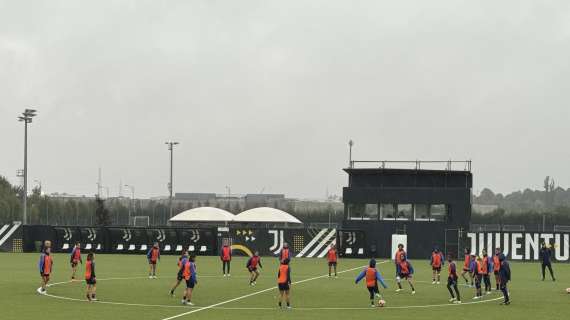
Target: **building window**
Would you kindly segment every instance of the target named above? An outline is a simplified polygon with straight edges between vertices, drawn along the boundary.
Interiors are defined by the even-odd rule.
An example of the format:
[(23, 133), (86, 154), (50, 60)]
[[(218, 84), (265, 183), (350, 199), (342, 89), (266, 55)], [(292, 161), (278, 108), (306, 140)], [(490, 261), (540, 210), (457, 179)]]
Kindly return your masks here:
[(396, 206), (393, 204), (381, 204), (379, 205), (380, 211), (380, 219), (383, 220), (395, 220), (396, 212)]
[(426, 204), (415, 204), (414, 207), (414, 220), (417, 221), (429, 221), (429, 206)]
[(378, 220), (378, 204), (353, 204), (348, 204), (348, 214), (349, 220)]
[(447, 206), (444, 204), (431, 204), (430, 207), (430, 221), (444, 221), (447, 214)]
[(413, 205), (411, 204), (398, 204), (397, 207), (397, 215), (396, 220), (400, 220), (404, 221), (411, 220), (413, 211)]
[(378, 220), (378, 205), (376, 204), (366, 204), (365, 207), (364, 211), (363, 220)]

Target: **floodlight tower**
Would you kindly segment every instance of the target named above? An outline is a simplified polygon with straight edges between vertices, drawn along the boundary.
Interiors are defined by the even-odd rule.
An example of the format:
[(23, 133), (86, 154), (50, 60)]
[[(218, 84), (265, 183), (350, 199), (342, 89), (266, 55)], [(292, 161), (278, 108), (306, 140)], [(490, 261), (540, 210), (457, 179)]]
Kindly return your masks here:
[(36, 110), (32, 109), (25, 109), (21, 116), (17, 117), (19, 121), (24, 122), (25, 131), (24, 140), (24, 167), (23, 178), (24, 182), (23, 191), (23, 195), (22, 199), (23, 203), (23, 220), (22, 222), (24, 225), (27, 224), (27, 139), (28, 123), (31, 123), (34, 116), (36, 116)]
[(173, 217), (172, 203), (173, 197), (173, 152), (174, 146), (179, 144), (179, 142), (175, 142), (169, 141), (164, 143), (168, 145), (168, 149), (170, 152), (170, 180), (168, 184), (169, 196), (169, 218)]

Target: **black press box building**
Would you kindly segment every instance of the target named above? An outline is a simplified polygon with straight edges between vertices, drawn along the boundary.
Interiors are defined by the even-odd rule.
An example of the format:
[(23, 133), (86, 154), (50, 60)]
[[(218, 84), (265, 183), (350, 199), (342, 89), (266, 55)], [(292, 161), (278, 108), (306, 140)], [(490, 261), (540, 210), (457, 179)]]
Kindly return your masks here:
[(427, 258), (434, 247), (456, 256), (463, 246), (466, 237), (464, 232), (468, 229), (471, 216), (472, 177), (471, 161), (351, 161), (349, 168), (344, 169), (349, 179), (348, 186), (343, 189), (344, 215), (343, 230), (359, 230), (364, 232), (366, 239), (366, 248), (370, 256), (389, 257), (391, 253), (392, 234), (407, 234), (408, 254), (412, 258)]

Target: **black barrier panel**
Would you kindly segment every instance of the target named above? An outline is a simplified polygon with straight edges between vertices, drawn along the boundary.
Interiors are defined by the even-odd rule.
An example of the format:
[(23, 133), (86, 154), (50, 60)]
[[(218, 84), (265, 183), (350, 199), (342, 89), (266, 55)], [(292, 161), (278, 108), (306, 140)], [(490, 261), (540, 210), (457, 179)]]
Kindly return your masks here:
[(178, 229), (178, 241), (177, 246), (173, 248), (175, 252), (179, 253), (183, 248), (187, 250), (190, 254), (201, 255), (213, 255), (217, 254), (217, 245), (216, 234), (214, 233), (214, 229), (207, 229), (203, 228), (201, 229), (196, 228), (192, 229)]
[(148, 240), (146, 229), (140, 228), (108, 228), (110, 252), (140, 254), (146, 254), (149, 249), (149, 243), (153, 242)]
[(76, 242), (81, 242), (81, 235), (80, 231), (78, 227), (55, 227), (55, 238), (52, 242), (52, 252), (71, 252), (72, 249)]
[(231, 240), (233, 250), (234, 254), (241, 254), (248, 255), (258, 250), (261, 256), (278, 256), (286, 242), (289, 246), (292, 257), (308, 257), (321, 258), (325, 256), (331, 244), (336, 242), (337, 231), (333, 228), (297, 229), (288, 229), (242, 228), (232, 228), (227, 232), (218, 233), (220, 246), (225, 239)]
[(105, 252), (107, 248), (106, 247), (106, 241), (107, 239), (106, 230), (101, 228), (79, 227), (80, 235), (81, 249), (83, 250), (97, 252)]
[[(392, 234), (407, 234), (407, 249), (408, 257), (414, 259), (428, 259), (434, 247), (445, 248), (445, 223), (431, 222), (428, 228), (424, 223), (409, 221), (390, 222), (380, 221), (345, 221), (343, 224), (343, 229), (354, 229), (363, 231), (366, 236), (366, 245), (365, 250), (369, 256), (391, 258), (391, 248)], [(372, 251), (375, 250), (375, 255)]]
[(338, 252), (340, 256), (345, 257), (359, 258), (372, 256), (376, 256), (377, 247), (371, 245), (369, 249), (366, 242), (366, 237), (364, 232), (360, 230), (338, 230), (338, 238), (337, 242)]
[(489, 253), (494, 252), (494, 248), (500, 248), (508, 259), (518, 261), (535, 261), (540, 260), (539, 252), (541, 243), (544, 242), (551, 245), (553, 253), (553, 260), (561, 262), (570, 262), (570, 233), (551, 233), (529, 232), (487, 232), (483, 233), (467, 233), (468, 242), (466, 246), (470, 248), (471, 252), (479, 255), (482, 249), (486, 249)]
[(150, 248), (154, 243), (158, 243), (162, 253), (173, 253), (173, 248), (175, 248), (178, 243), (178, 236), (176, 230), (168, 228), (155, 228), (151, 229), (147, 229), (146, 234), (148, 241), (147, 246)]
[(23, 248), (24, 252), (37, 252), (41, 250), (42, 244), (44, 240), (49, 240), (53, 243), (55, 240), (55, 232), (54, 228), (50, 226), (36, 225), (27, 225), (23, 227)]

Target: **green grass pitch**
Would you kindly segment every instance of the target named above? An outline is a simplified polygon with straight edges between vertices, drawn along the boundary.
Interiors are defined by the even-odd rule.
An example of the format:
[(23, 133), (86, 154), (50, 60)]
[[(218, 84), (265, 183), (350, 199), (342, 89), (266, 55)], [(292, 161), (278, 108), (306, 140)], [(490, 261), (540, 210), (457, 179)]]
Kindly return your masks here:
[[(83, 302), (85, 286), (84, 281), (69, 282), (70, 274), (69, 255), (55, 254), (52, 283), (61, 283), (48, 288), (48, 294), (60, 297), (40, 296), (35, 291), (39, 286), (39, 275), (37, 269), (38, 254), (14, 254), (2, 253), (0, 257), (0, 319), (91, 319), (163, 319), (190, 312), (176, 319), (351, 319), (524, 319), (568, 319), (570, 308), (570, 294), (565, 294), (565, 288), (570, 286), (570, 264), (554, 264), (558, 282), (540, 281), (538, 263), (511, 263), (513, 278), (510, 288), (513, 303), (509, 306), (499, 306), (499, 292), (486, 296), (484, 302), (471, 304), (475, 290), (462, 285), (463, 305), (457, 306), (448, 304), (449, 295), (445, 286), (446, 272), (442, 272), (442, 285), (432, 285), (428, 261), (413, 261), (417, 294), (412, 296), (406, 282), (402, 293), (395, 293), (394, 268), (390, 261), (378, 265), (380, 272), (388, 281), (389, 289), (381, 291), (387, 303), (386, 308), (370, 308), (364, 283), (354, 284), (354, 278), (368, 260), (340, 259), (338, 271), (351, 270), (340, 274), (338, 279), (323, 277), (327, 272), (326, 260), (322, 259), (294, 259), (291, 264), (293, 284), (291, 293), (293, 309), (289, 311), (278, 310), (276, 284), (277, 258), (261, 258), (264, 266), (256, 287), (249, 287), (244, 257), (236, 257), (232, 262), (232, 278), (224, 278), (220, 275), (221, 267), (218, 257), (197, 257), (198, 282), (193, 299), (195, 307), (181, 306), (180, 301), (182, 286), (178, 289), (176, 298), (169, 297), (168, 291), (175, 279), (177, 256), (163, 256), (158, 268), (158, 280), (146, 279), (148, 268), (145, 255), (96, 255), (98, 303)], [(83, 276), (84, 267), (80, 265), (80, 280)]]

